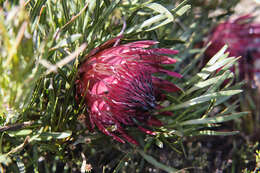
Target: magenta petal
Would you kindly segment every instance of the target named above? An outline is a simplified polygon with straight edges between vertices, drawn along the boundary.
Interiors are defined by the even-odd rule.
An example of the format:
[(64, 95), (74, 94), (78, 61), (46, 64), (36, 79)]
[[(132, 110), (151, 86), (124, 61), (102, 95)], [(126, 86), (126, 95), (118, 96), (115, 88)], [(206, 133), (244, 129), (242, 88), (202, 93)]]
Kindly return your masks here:
[(173, 64), (177, 62), (177, 60), (166, 56), (160, 56), (161, 58), (161, 64)]
[(242, 20), (246, 20), (252, 18), (252, 15), (251, 14), (247, 14), (247, 15), (242, 16), (238, 18), (235, 20), (234, 19), (234, 23), (239, 23), (244, 21)]
[(124, 133), (122, 134), (121, 134), (127, 141), (135, 145), (139, 146), (139, 143), (135, 140), (129, 136), (125, 133)]
[(153, 117), (150, 117), (147, 122), (148, 125), (151, 126), (158, 126), (159, 127), (163, 125), (163, 123), (159, 120)]
[(107, 48), (112, 46), (112, 44), (113, 44), (118, 41), (118, 40), (122, 38), (122, 35), (111, 39), (104, 43), (100, 46), (98, 47), (102, 50), (103, 50)]
[(157, 86), (159, 88), (167, 92), (173, 92), (180, 91), (181, 89), (172, 83), (170, 82), (159, 78), (153, 77), (153, 84)]
[(125, 50), (124, 54), (129, 55), (137, 55), (135, 56), (143, 58), (146, 57), (154, 57), (155, 55), (150, 53), (152, 52), (148, 49), (146, 49), (138, 48), (135, 47), (131, 49), (126, 52)]
[(138, 142), (126, 134), (125, 131), (124, 132), (121, 126), (119, 126), (117, 130), (121, 135), (122, 136), (129, 142), (138, 146), (140, 144)]
[(251, 30), (249, 31), (251, 35), (252, 33), (254, 36), (253, 37), (257, 39), (260, 39), (259, 36), (260, 38), (260, 24), (254, 24), (256, 25), (251, 25)]
[(98, 47), (93, 49), (86, 57), (87, 58), (92, 56), (96, 54), (101, 51), (110, 47), (112, 47), (112, 43), (113, 44), (118, 40), (122, 38), (122, 36), (118, 36), (118, 37), (113, 38), (104, 43)]
[(138, 41), (130, 43), (123, 45), (124, 46), (130, 47), (141, 48), (147, 48), (151, 46), (159, 43), (160, 42), (149, 40), (146, 40), (142, 41)]
[(109, 132), (99, 121), (95, 121), (95, 123), (100, 131), (101, 131), (106, 135), (113, 137), (113, 139), (119, 142), (124, 143), (126, 142), (120, 138), (112, 133)]
[(156, 135), (156, 133), (149, 130), (140, 126), (138, 126), (139, 129), (147, 134), (152, 135)]
[(173, 55), (178, 54), (179, 51), (177, 50), (168, 49), (164, 48), (154, 48), (149, 50), (153, 52), (153, 53), (164, 54)]
[(163, 111), (165, 112), (161, 112), (160, 114), (168, 116), (173, 116), (173, 113), (169, 111)]
[(142, 55), (142, 53), (140, 57), (147, 62), (158, 64), (173, 64), (177, 62), (177, 60), (169, 57), (167, 56), (158, 55), (152, 54), (146, 54)]
[(161, 69), (158, 71), (168, 74), (170, 76), (178, 78), (183, 78), (181, 77), (183, 76), (178, 73), (167, 70)]

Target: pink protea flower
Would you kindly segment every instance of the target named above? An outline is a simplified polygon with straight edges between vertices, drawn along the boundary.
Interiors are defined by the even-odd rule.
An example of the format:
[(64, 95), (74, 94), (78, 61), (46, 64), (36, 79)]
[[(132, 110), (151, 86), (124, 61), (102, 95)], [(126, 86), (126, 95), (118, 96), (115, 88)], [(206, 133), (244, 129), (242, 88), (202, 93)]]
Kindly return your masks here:
[[(228, 51), (230, 52), (230, 56), (241, 57), (239, 61), (239, 70), (240, 78), (243, 79), (245, 78), (245, 75), (251, 76), (252, 71), (254, 71), (253, 65), (256, 60), (260, 58), (259, 56), (260, 48), (259, 50), (260, 42), (260, 24), (252, 23), (253, 17), (250, 15), (246, 15), (240, 17), (235, 20), (231, 20), (220, 24), (212, 30), (212, 32), (208, 39), (207, 44), (209, 41), (212, 43), (206, 51), (205, 54), (207, 60), (213, 56), (226, 44), (228, 45)], [(234, 71), (234, 67), (230, 70)]]
[(159, 42), (149, 40), (143, 41), (139, 41), (121, 45), (115, 45), (120, 38), (118, 37), (108, 41), (99, 47), (95, 49), (86, 57), (86, 61), (80, 66), (79, 73), (79, 78), (76, 83), (77, 93), (85, 98), (88, 111), (91, 128), (93, 129), (95, 125), (105, 134), (111, 136), (116, 140), (123, 143), (127, 141), (137, 145), (138, 144), (132, 137), (128, 136), (124, 129), (125, 126), (136, 126), (141, 130), (149, 134), (155, 134), (143, 126), (160, 126), (163, 124), (152, 115), (152, 111), (159, 108), (158, 101), (163, 100), (163, 96), (162, 91), (173, 92), (180, 90), (177, 86), (167, 81), (151, 75), (155, 73), (164, 74), (180, 78), (180, 74), (163, 69), (161, 64), (172, 64), (177, 61), (162, 54), (175, 54), (179, 51), (161, 48), (155, 48), (145, 49)]

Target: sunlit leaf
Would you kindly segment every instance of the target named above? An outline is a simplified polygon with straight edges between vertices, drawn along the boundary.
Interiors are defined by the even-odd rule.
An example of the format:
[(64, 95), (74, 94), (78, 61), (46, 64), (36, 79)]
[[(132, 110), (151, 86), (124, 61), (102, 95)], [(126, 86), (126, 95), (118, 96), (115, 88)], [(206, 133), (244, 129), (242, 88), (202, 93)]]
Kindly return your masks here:
[(24, 130), (16, 131), (10, 131), (6, 133), (11, 137), (20, 136), (24, 136), (29, 135), (33, 132), (32, 131), (31, 129), (22, 129)]
[(205, 131), (200, 131), (197, 133), (191, 135), (191, 136), (202, 135), (217, 136), (226, 136), (235, 135), (239, 133), (239, 131), (224, 132), (209, 130), (203, 130)]
[(186, 5), (184, 6), (175, 13), (179, 16), (181, 16), (187, 11), (191, 8), (191, 5)]
[(235, 113), (228, 115), (222, 116), (218, 116), (207, 118), (197, 119), (185, 121), (180, 124), (182, 125), (188, 125), (203, 124), (220, 123), (232, 120), (239, 118), (248, 114), (248, 112), (241, 112), (239, 113)]
[(206, 102), (216, 98), (219, 98), (227, 96), (231, 96), (242, 92), (242, 90), (231, 90), (227, 91), (223, 91), (207, 94), (203, 95), (180, 104), (176, 105), (172, 105), (166, 108), (162, 109), (162, 111), (175, 110), (192, 106), (198, 104)]
[(138, 150), (138, 153), (148, 162), (156, 167), (161, 169), (169, 173), (174, 173), (178, 171), (177, 169), (170, 167), (167, 166), (159, 162), (154, 158), (152, 156), (148, 155), (141, 150)]

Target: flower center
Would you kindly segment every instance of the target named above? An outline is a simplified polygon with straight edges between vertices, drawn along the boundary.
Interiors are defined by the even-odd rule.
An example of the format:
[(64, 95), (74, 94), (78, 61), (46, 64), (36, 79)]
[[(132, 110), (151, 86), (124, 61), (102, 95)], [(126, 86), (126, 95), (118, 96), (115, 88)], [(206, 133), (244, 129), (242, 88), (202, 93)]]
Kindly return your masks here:
[(151, 75), (147, 73), (141, 72), (141, 73), (133, 77), (125, 87), (125, 94), (124, 92), (125, 97), (124, 101), (126, 106), (126, 109), (134, 111), (136, 113), (142, 113), (149, 112), (155, 109), (156, 105), (156, 100), (153, 86), (152, 81)]

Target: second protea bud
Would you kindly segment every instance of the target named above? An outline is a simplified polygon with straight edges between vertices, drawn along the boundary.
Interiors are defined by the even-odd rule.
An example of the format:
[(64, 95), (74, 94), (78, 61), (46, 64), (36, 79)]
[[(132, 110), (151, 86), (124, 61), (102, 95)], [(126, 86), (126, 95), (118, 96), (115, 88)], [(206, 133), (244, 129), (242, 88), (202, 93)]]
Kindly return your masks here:
[(130, 143), (139, 144), (125, 132), (124, 127), (129, 126), (136, 126), (141, 130), (149, 134), (154, 134), (145, 126), (160, 126), (163, 124), (153, 116), (153, 111), (159, 108), (158, 102), (164, 99), (162, 91), (173, 92), (180, 90), (177, 86), (163, 79), (153, 76), (153, 73), (164, 74), (179, 78), (181, 75), (177, 73), (163, 69), (161, 64), (172, 64), (176, 62), (175, 60), (163, 55), (164, 54), (177, 54), (176, 50), (152, 48), (146, 49), (158, 43), (155, 41), (139, 41), (121, 45), (115, 45), (119, 38), (115, 38), (107, 42), (95, 49), (86, 57), (86, 61), (80, 66), (79, 73), (79, 78), (76, 83), (77, 93), (84, 98), (88, 111), (91, 128), (96, 125), (100, 131), (107, 135), (111, 136), (118, 141), (124, 143), (122, 137)]

